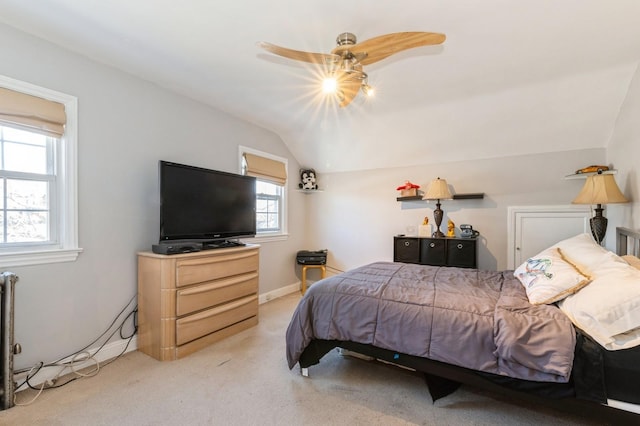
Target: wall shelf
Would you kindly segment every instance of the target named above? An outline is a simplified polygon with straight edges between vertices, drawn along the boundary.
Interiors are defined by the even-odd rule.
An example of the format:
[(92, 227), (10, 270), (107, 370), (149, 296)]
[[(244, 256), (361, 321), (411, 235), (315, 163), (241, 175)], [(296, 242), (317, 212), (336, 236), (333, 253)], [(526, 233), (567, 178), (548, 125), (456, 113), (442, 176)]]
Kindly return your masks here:
[(414, 196), (396, 197), (397, 201), (402, 201), (400, 202), (409, 201), (421, 201), (423, 197), (422, 195), (416, 195), (418, 196)]
[[(453, 200), (474, 199), (484, 199), (484, 193), (467, 193), (465, 194), (457, 194), (453, 195)], [(419, 196), (397, 197), (397, 201), (401, 202), (410, 201), (419, 201), (423, 200), (423, 196)]]
[[(595, 175), (599, 173), (597, 172), (592, 172), (588, 173), (576, 173), (568, 175), (567, 175), (563, 178), (569, 180), (572, 179), (585, 179), (589, 176)], [(607, 171), (603, 171), (599, 174), (617, 174), (617, 170), (608, 170)]]
[(323, 190), (319, 189), (313, 189), (315, 190), (307, 189), (298, 189), (295, 191), (300, 192), (307, 194), (315, 193), (319, 192), (323, 192)]
[(483, 199), (484, 197), (484, 193), (469, 193), (465, 194), (454, 194), (453, 197), (454, 200), (467, 199)]

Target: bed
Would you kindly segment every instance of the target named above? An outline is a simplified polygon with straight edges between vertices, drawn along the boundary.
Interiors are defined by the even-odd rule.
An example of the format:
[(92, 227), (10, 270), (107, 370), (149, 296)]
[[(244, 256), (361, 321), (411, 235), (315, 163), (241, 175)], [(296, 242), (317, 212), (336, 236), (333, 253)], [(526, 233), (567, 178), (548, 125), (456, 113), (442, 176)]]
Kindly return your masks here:
[(533, 257), (513, 271), (492, 271), (383, 262), (377, 262), (320, 281), (311, 286), (296, 308), (287, 331), (287, 360), (290, 368), (299, 365), (304, 374), (332, 349), (338, 348), (413, 369), (424, 374), (434, 401), (454, 391), (462, 383), (485, 388), (505, 394), (538, 400), (559, 408), (611, 417), (629, 411), (640, 413), (640, 393), (637, 389), (640, 378), (640, 268), (638, 264), (640, 233), (624, 228), (617, 228), (617, 254), (606, 251), (585, 234), (562, 241)]

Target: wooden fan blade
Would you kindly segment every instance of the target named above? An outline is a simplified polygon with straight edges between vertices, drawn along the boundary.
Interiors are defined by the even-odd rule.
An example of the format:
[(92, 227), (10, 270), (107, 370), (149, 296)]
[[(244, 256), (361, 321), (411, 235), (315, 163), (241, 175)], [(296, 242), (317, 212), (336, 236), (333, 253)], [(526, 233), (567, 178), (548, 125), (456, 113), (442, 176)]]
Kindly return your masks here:
[(351, 46), (349, 50), (356, 55), (365, 53), (366, 57), (359, 62), (363, 65), (367, 65), (376, 62), (401, 51), (427, 45), (435, 45), (443, 43), (447, 37), (443, 34), (426, 32), (401, 32), (382, 35)]
[(348, 74), (345, 73), (338, 77), (338, 87), (341, 92), (343, 96), (341, 97), (339, 107), (345, 107), (351, 103), (358, 93), (362, 83), (360, 79), (355, 79), (351, 78)]
[(318, 64), (330, 64), (335, 63), (341, 59), (338, 55), (318, 53), (299, 51), (282, 47), (266, 42), (259, 42), (258, 46), (274, 54), (295, 60)]

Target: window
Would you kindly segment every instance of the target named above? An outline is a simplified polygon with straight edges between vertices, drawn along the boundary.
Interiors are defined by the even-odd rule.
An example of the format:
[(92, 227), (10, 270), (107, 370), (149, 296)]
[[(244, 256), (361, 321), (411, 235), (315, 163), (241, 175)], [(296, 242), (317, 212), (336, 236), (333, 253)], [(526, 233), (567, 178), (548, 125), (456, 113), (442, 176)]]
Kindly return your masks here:
[(287, 160), (273, 155), (261, 152), (244, 147), (240, 147), (240, 158), (242, 174), (256, 177), (256, 211), (257, 237), (278, 237), (285, 236), (287, 232), (286, 219), (286, 173)]
[(79, 252), (77, 234), (76, 171), (77, 115), (77, 98), (0, 76), (0, 267), (49, 263), (75, 260)]
[(57, 139), (26, 131), (0, 125), (0, 247), (6, 247), (36, 243), (50, 244), (56, 240), (56, 228), (52, 227), (51, 206), (55, 206), (56, 198), (54, 151)]
[(280, 233), (282, 230), (281, 210), (283, 186), (277, 184), (259, 179), (257, 179), (256, 186), (256, 196), (257, 200), (256, 207), (256, 221), (258, 233)]

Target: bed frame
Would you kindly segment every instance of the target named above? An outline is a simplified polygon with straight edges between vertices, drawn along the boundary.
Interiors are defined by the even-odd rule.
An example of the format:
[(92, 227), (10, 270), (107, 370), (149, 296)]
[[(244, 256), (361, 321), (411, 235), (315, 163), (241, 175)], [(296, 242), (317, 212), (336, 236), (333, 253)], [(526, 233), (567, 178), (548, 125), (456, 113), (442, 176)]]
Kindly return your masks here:
[(616, 253), (619, 255), (632, 255), (640, 258), (640, 231), (634, 231), (628, 228), (619, 227), (616, 230)]
[[(358, 343), (341, 341), (314, 340), (301, 356), (299, 362), (302, 375), (309, 377), (308, 367), (318, 363), (321, 357), (336, 348), (363, 355), (368, 359), (381, 361), (412, 369), (419, 373), (423, 373), (433, 400), (443, 397), (454, 391), (462, 384), (469, 385), (511, 398), (544, 405), (561, 411), (568, 412), (607, 422), (626, 424), (640, 422), (640, 406), (617, 401), (607, 400), (607, 404), (595, 401), (600, 398), (589, 396), (585, 399), (576, 397), (576, 392), (572, 384), (553, 383), (551, 387), (543, 383), (538, 390), (534, 383), (492, 375), (424, 358), (397, 353), (392, 351)], [(617, 227), (616, 232), (616, 246), (618, 255), (630, 254), (638, 256), (640, 249), (640, 232), (625, 228)]]

